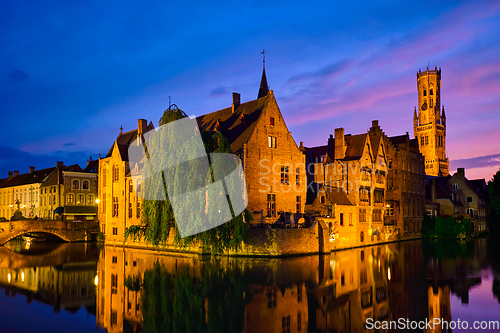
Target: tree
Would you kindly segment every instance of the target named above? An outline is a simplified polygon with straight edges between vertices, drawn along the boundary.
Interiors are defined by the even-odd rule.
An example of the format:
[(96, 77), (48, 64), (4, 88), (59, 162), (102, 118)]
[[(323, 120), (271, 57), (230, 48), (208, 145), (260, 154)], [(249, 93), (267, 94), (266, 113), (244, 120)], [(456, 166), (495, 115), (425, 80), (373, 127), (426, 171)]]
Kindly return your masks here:
[(490, 232), (500, 232), (500, 168), (493, 177), (488, 183), (488, 190), (490, 198), (490, 209), (488, 219), (488, 223)]
[[(213, 253), (221, 253), (230, 248), (236, 249), (241, 243), (249, 240), (249, 225), (245, 221), (251, 220), (251, 214), (246, 210), (231, 220), (215, 228), (185, 238), (181, 238), (166, 187), (165, 179), (173, 180), (174, 191), (186, 193), (193, 190), (214, 180), (214, 175), (211, 164), (209, 170), (204, 170), (193, 154), (193, 149), (186, 145), (180, 153), (189, 156), (189, 173), (185, 172), (181, 167), (169, 169), (161, 173), (160, 177), (152, 177), (144, 181), (145, 186), (153, 193), (166, 193), (166, 200), (144, 200), (141, 209), (141, 225), (130, 227), (125, 233), (125, 237), (142, 238), (156, 246), (166, 244), (171, 230), (175, 228), (174, 242), (182, 247), (190, 246), (198, 242), (205, 248)], [(212, 133), (203, 133), (202, 138), (207, 156), (211, 153), (232, 153), (228, 140), (219, 132)], [(166, 138), (156, 134), (147, 148), (146, 156), (165, 156), (160, 153), (166, 149), (161, 143), (175, 138)], [(173, 105), (165, 111), (159, 122), (160, 126), (186, 117), (185, 113), (174, 105)], [(193, 210), (189, 220), (196, 221), (200, 217), (194, 216), (198, 210)], [(194, 224), (191, 228), (198, 228)]]

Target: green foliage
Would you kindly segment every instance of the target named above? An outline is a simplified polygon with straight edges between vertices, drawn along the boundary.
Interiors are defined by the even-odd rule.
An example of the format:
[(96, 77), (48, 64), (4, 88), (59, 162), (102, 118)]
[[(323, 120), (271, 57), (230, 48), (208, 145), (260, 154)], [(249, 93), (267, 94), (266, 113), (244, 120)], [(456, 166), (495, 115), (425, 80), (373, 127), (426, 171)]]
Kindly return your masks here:
[(105, 239), (105, 235), (101, 232), (99, 231), (96, 237), (96, 240), (100, 242), (103, 242)]
[[(462, 238), (467, 238), (471, 236), (471, 223), (466, 217), (462, 221), (458, 221), (453, 217), (443, 218), (439, 216), (431, 219), (425, 216), (422, 229), (426, 231), (421, 233), (424, 238), (453, 239)], [(434, 225), (434, 229), (432, 229), (433, 223)]]
[(423, 238), (434, 238), (435, 236), (434, 232), (435, 230), (435, 219), (431, 217), (426, 213), (425, 212), (423, 219), (421, 231), (421, 234)]
[(244, 310), (247, 303), (242, 295), (248, 294), (249, 285), (240, 268), (226, 269), (210, 265), (202, 267), (200, 279), (193, 277), (190, 266), (181, 267), (176, 273), (169, 273), (162, 264), (156, 262), (153, 267), (145, 271), (141, 295), (141, 311), (143, 319), (144, 332), (241, 332), (243, 328)]
[(140, 274), (138, 274), (136, 275), (127, 277), (124, 282), (125, 287), (126, 287), (131, 291), (135, 291), (135, 292), (140, 290), (142, 286), (142, 279)]
[(500, 232), (500, 168), (493, 177), (488, 183), (488, 190), (490, 198), (490, 209), (488, 219), (489, 228), (491, 232)]
[[(244, 242), (249, 242), (249, 222), (252, 218), (249, 212), (245, 211), (228, 222), (206, 231), (189, 237), (181, 238), (165, 186), (165, 179), (175, 179), (175, 183), (184, 186), (187, 191), (196, 189), (198, 185), (208, 180), (207, 174), (195, 168), (195, 161), (188, 176), (185, 172), (177, 172), (176, 168), (168, 169), (168, 174), (162, 173), (161, 178), (152, 178), (145, 180), (144, 186), (154, 192), (167, 193), (167, 199), (163, 201), (153, 200), (144, 200), (141, 209), (141, 225), (129, 227), (124, 234), (126, 238), (131, 237), (135, 240), (143, 238), (155, 246), (166, 245), (171, 229), (175, 227), (174, 242), (183, 248), (199, 242), (205, 249), (213, 254), (221, 253), (231, 248), (236, 249)], [(213, 133), (203, 133), (202, 138), (207, 154), (214, 152), (223, 153), (232, 153), (228, 140), (219, 132)], [(186, 117), (185, 113), (177, 108), (169, 108), (164, 113), (159, 122), (159, 126)], [(152, 156), (161, 155), (162, 145), (154, 142), (148, 148), (147, 155)], [(189, 157), (193, 153), (189, 148), (185, 147), (184, 155)], [(195, 216), (190, 216), (193, 221), (201, 220)], [(156, 136), (155, 140), (166, 140)], [(210, 166), (213, 181), (214, 177)]]

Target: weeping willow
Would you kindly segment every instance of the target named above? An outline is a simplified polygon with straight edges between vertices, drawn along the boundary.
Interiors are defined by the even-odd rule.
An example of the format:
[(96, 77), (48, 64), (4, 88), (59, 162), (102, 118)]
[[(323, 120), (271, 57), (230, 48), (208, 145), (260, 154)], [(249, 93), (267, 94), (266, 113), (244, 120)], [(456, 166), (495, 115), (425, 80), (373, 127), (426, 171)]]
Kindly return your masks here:
[[(166, 245), (171, 229), (175, 230), (174, 243), (183, 248), (198, 243), (206, 250), (214, 254), (221, 253), (229, 249), (237, 249), (244, 242), (249, 242), (249, 222), (252, 218), (250, 213), (246, 210), (231, 220), (215, 228), (187, 237), (181, 238), (170, 201), (164, 183), (165, 171), (158, 178), (145, 180), (145, 185), (154, 191), (166, 193), (166, 200), (143, 200), (141, 207), (141, 225), (129, 227), (124, 234), (126, 238), (130, 237), (135, 240), (144, 238), (146, 242), (150, 243), (157, 247)], [(232, 153), (228, 140), (219, 132), (206, 132), (201, 135), (207, 155), (211, 153)], [(194, 169), (188, 173), (184, 172), (168, 175), (175, 178), (175, 184), (182, 184), (189, 189), (191, 183), (193, 189), (207, 178), (207, 174)], [(174, 105), (165, 111), (159, 122), (160, 126), (186, 117), (185, 113)], [(157, 153), (154, 149), (161, 150), (163, 145), (151, 145), (153, 150), (146, 151), (147, 156)], [(184, 148), (186, 156), (192, 153), (188, 148)], [(210, 172), (213, 180), (212, 166), (210, 164)]]

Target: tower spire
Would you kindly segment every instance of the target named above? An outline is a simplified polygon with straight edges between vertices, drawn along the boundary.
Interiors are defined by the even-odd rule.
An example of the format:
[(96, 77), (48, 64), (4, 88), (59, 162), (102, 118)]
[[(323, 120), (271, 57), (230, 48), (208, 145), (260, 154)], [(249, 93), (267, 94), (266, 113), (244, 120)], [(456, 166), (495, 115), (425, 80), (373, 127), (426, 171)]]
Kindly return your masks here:
[(265, 50), (264, 50), (260, 53), (262, 54), (263, 64), (263, 71), (260, 86), (258, 94), (258, 98), (261, 98), (267, 96), (269, 89), (267, 82), (267, 80), (265, 70)]

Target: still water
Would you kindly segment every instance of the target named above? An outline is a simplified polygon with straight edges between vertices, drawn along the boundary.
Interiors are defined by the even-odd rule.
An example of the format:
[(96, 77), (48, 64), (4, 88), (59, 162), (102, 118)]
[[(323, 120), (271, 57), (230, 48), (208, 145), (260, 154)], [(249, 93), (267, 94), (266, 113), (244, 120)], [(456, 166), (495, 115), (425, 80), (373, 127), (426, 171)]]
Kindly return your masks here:
[[(500, 321), (500, 239), (483, 239), (466, 242), (430, 242), (412, 241), (341, 251), (333, 254), (281, 259), (220, 258), (174, 255), (127, 248), (105, 247), (98, 244), (12, 243), (0, 248), (0, 332), (312, 332), (383, 332), (388, 330), (366, 330), (364, 324), (368, 318), (378, 321), (423, 321), (438, 318), (448, 321), (466, 321), (471, 332), (474, 321)], [(413, 330), (419, 332), (440, 332), (439, 327)]]

